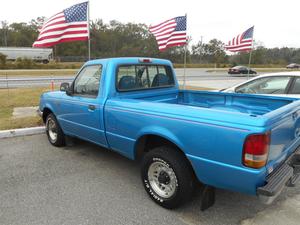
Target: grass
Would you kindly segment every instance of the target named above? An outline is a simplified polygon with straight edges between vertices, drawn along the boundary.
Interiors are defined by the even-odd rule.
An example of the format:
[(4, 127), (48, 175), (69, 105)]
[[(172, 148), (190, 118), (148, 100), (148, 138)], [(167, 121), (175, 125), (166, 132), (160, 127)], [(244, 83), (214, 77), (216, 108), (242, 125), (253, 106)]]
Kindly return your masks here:
[[(187, 64), (186, 67), (189, 68), (205, 68), (216, 69), (214, 68), (221, 69), (225, 69), (230, 68), (234, 65), (230, 64), (228, 64), (222, 63), (217, 65), (213, 63), (206, 63), (200, 64), (195, 63), (193, 64)], [(251, 64), (251, 67), (255, 68), (268, 69), (284, 69), (286, 68), (286, 64)], [(177, 64), (175, 63), (173, 64), (175, 68), (183, 68), (184, 66), (184, 64)], [(249, 66), (246, 64), (244, 64), (244, 66)]]
[[(285, 72), (296, 71), (300, 71), (299, 69), (292, 69), (294, 70), (283, 68), (284, 67), (278, 68), (266, 68), (254, 67), (250, 67), (254, 69), (258, 72)], [(205, 72), (227, 72), (228, 70), (228, 68), (218, 68), (214, 69), (209, 69)]]
[(10, 70), (19, 69), (46, 69), (44, 70), (51, 69), (78, 69), (85, 63), (83, 62), (57, 62), (51, 61), (50, 63), (46, 64), (39, 63), (26, 59), (22, 59), (22, 60), (11, 62), (12, 61), (7, 61), (3, 64), (4, 63), (0, 64), (0, 69), (6, 69)]
[[(38, 88), (30, 88), (8, 89), (10, 90), (4, 89), (0, 89), (0, 130), (12, 129), (30, 127), (41, 126), (43, 123), (40, 117), (36, 116), (23, 118), (12, 118), (13, 109), (16, 107), (21, 107), (38, 106), (39, 102), (40, 95), (44, 92), (49, 91), (49, 88), (42, 88), (36, 87)], [(210, 88), (190, 86), (186, 86), (186, 89), (193, 90), (211, 90)], [(180, 88), (183, 89), (182, 85)]]
[[(212, 63), (208, 64), (186, 64), (186, 68), (215, 68), (215, 64), (211, 64)], [(172, 65), (176, 68), (184, 68), (184, 64), (181, 64), (175, 63)], [(231, 66), (228, 64), (220, 64), (218, 68), (227, 68)]]
[(21, 89), (0, 89), (0, 130), (12, 129), (19, 128), (39, 126), (43, 124), (41, 120), (38, 116), (31, 117), (21, 118), (16, 119), (12, 118), (13, 108), (18, 107), (37, 106), (39, 103), (39, 98), (42, 92), (49, 91), (49, 88), (23, 88)]
[(2, 120), (0, 117), (0, 124), (1, 122), (0, 129), (1, 130), (7, 130), (14, 129), (31, 127), (42, 126), (43, 124), (42, 120), (39, 117), (35, 116), (34, 117), (30, 117), (14, 119), (3, 118)]
[(9, 77), (12, 76), (26, 76), (30, 77), (35, 76), (61, 76), (70, 75), (74, 75), (76, 74), (78, 70), (76, 69), (58, 69), (54, 70), (50, 69), (52, 70), (0, 70), (0, 77), (3, 78), (7, 76)]

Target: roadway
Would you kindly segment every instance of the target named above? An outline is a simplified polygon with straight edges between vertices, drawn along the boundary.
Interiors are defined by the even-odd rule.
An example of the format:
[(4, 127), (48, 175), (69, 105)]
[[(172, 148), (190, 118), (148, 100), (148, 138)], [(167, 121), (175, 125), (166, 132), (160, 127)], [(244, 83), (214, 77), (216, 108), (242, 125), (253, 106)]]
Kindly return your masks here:
[[(186, 71), (186, 84), (192, 86), (196, 86), (212, 88), (218, 89), (225, 88), (229, 87), (233, 85), (241, 82), (247, 80), (247, 76), (229, 76), (226, 72), (222, 71), (214, 72), (207, 72), (208, 69), (192, 68), (188, 68)], [(10, 87), (8, 88), (28, 87), (45, 86), (49, 86), (52, 79), (56, 87), (61, 84), (59, 83), (66, 82), (70, 82), (75, 76), (64, 76), (63, 74), (60, 76), (52, 76), (54, 77), (40, 76), (36, 75), (31, 77), (19, 75), (17, 76), (11, 75), (8, 77), (9, 81), (6, 81), (4, 77), (0, 77), (0, 88), (5, 88)], [(180, 84), (184, 83), (183, 82), (183, 69), (176, 69), (176, 73)]]
[(209, 225), (232, 225), (236, 224), (249, 225), (275, 225), (298, 225), (300, 220), (300, 188), (285, 189), (276, 202), (268, 207), (260, 203), (256, 197), (217, 189), (216, 196), (216, 202), (213, 207), (204, 212), (199, 209), (200, 196), (198, 192), (192, 201), (183, 207), (175, 210), (167, 210), (160, 207), (150, 200), (143, 188), (140, 178), (139, 163), (127, 159), (113, 152), (85, 142), (76, 140), (73, 146), (69, 146), (62, 148), (55, 148), (49, 144), (45, 134), (31, 136), (4, 139), (0, 140), (0, 224), (6, 225), (21, 225), (25, 224), (36, 225), (76, 224), (89, 225), (103, 224), (108, 225), (122, 224), (131, 225), (145, 224), (176, 225)]

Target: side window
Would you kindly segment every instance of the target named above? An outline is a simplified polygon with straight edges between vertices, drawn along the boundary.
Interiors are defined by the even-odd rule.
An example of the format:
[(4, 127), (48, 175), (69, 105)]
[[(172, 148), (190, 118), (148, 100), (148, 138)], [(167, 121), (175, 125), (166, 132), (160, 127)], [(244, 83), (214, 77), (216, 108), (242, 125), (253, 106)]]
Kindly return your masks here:
[(74, 94), (77, 95), (83, 95), (93, 97), (97, 97), (98, 94), (101, 77), (102, 71), (102, 66), (100, 65), (94, 65), (92, 66), (88, 66), (84, 68), (83, 69), (77, 77), (75, 81), (74, 82)]
[(292, 94), (300, 94), (300, 78), (296, 78), (293, 86), (289, 93)]
[(119, 67), (117, 73), (117, 90), (124, 91), (135, 90), (153, 88), (158, 87), (171, 86), (175, 84), (173, 76), (172, 70), (169, 66), (151, 65), (125, 65)]
[(247, 84), (241, 86), (236, 89), (236, 92), (241, 93), (248, 93), (267, 94), (284, 94), (288, 84), (290, 80), (290, 77), (265, 77), (267, 78), (263, 78), (255, 80)]

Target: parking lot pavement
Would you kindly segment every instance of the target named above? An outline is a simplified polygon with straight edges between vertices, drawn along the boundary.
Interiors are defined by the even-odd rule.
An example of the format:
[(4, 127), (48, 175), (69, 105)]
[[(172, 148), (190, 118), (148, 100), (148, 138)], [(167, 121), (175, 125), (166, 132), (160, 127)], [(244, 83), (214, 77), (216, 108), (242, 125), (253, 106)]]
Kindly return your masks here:
[(139, 163), (131, 161), (113, 152), (82, 141), (76, 141), (73, 147), (57, 148), (50, 146), (45, 135), (36, 135), (24, 137), (4, 139), (0, 139), (0, 224), (31, 224), (35, 225), (50, 224), (103, 224), (107, 225), (112, 224), (190, 224), (259, 224), (263, 221), (272, 224), (292, 224), (299, 221), (300, 209), (299, 205), (300, 195), (300, 188), (294, 188), (284, 191), (279, 200), (267, 208), (257, 201), (256, 197), (221, 190), (217, 190), (216, 203), (213, 207), (204, 212), (199, 211), (200, 194), (196, 195), (192, 202), (179, 209), (171, 211), (161, 208), (150, 200), (143, 189), (139, 174)]

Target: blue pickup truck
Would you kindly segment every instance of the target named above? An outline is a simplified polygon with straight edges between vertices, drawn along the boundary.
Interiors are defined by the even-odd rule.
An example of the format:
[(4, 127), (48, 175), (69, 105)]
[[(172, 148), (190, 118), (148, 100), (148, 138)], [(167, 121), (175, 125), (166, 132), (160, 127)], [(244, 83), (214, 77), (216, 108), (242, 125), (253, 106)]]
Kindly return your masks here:
[(268, 204), (272, 202), (285, 186), (294, 186), (299, 179), (300, 163), (300, 102), (293, 98), (202, 91), (180, 90), (171, 62), (167, 60), (147, 58), (113, 58), (89, 61), (81, 68), (72, 84), (62, 83), (60, 91), (44, 93), (41, 97), (39, 109), (46, 126), (46, 132), (51, 145), (62, 146), (66, 144), (66, 137), (76, 137), (96, 144), (117, 152), (133, 160), (141, 160), (141, 177), (145, 190), (156, 203), (166, 208), (176, 208), (191, 199), (195, 188), (201, 184), (203, 188), (203, 200), (201, 208), (206, 209), (214, 203), (214, 188), (220, 188), (255, 195)]

